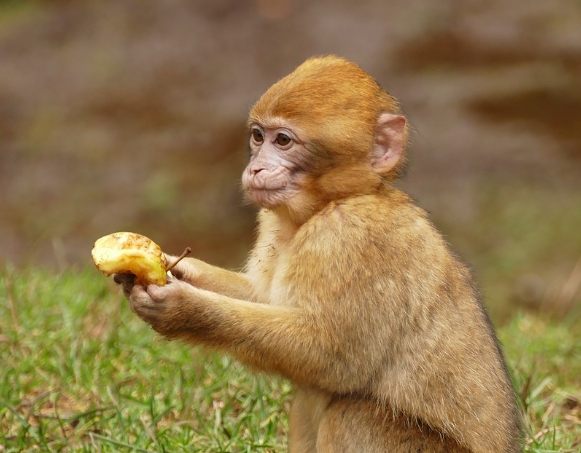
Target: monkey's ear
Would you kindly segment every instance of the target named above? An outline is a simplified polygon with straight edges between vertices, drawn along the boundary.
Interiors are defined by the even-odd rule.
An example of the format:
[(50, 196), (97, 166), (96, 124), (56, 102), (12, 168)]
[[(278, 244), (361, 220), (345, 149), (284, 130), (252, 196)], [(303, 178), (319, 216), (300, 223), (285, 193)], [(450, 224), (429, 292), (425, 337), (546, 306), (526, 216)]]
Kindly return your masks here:
[(405, 130), (406, 120), (404, 116), (390, 113), (382, 113), (378, 119), (376, 127), (373, 146), (371, 154), (371, 164), (375, 171), (380, 174), (387, 174), (397, 165), (403, 154), (405, 146)]

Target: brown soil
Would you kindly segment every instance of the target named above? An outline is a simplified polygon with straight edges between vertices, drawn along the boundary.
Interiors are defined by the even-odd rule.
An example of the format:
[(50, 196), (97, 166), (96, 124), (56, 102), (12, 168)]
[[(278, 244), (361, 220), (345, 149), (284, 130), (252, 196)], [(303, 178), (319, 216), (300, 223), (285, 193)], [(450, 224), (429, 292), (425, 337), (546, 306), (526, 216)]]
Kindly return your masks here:
[(357, 61), (401, 101), (415, 128), (412, 171), (404, 185), (425, 206), (441, 215), (456, 215), (470, 206), (481, 184), (530, 183), (581, 190), (581, 6), (574, 0), (465, 2), (417, 0), (408, 2), (279, 0), (275, 2), (122, 0), (106, 2), (88, 1), (0, 2), (0, 260), (17, 264), (39, 263), (64, 267), (74, 263), (89, 264), (91, 243), (99, 236), (123, 229), (148, 234), (168, 251), (178, 252), (190, 244), (197, 256), (225, 265), (239, 266), (252, 240), (254, 209), (244, 206), (237, 182), (246, 158), (244, 122), (247, 111), (263, 90), (312, 54), (337, 53)]

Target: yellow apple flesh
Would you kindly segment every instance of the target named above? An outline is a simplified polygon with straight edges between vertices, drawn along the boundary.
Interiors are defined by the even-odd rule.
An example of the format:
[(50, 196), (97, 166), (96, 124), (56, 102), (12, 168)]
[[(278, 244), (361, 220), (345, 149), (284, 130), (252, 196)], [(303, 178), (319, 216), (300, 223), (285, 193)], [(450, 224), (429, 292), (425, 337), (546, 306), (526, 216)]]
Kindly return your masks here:
[(165, 256), (160, 247), (149, 238), (135, 233), (127, 232), (118, 232), (103, 237), (97, 240), (92, 251), (92, 256), (97, 268), (107, 276), (112, 274), (127, 273), (134, 274), (138, 283), (146, 286), (150, 284), (165, 285), (167, 281), (166, 270), (167, 265)]

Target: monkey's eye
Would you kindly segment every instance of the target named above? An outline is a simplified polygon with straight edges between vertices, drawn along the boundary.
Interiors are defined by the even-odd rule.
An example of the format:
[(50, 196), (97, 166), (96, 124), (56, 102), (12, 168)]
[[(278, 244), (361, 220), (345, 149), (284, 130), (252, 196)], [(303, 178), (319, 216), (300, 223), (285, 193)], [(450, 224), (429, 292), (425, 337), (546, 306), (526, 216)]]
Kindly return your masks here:
[(252, 136), (252, 140), (256, 143), (261, 143), (264, 141), (264, 137), (262, 132), (258, 129), (254, 128), (251, 132)]
[(291, 138), (287, 135), (283, 133), (279, 133), (276, 138), (275, 142), (279, 145), (281, 146), (285, 146), (289, 144), (291, 142)]

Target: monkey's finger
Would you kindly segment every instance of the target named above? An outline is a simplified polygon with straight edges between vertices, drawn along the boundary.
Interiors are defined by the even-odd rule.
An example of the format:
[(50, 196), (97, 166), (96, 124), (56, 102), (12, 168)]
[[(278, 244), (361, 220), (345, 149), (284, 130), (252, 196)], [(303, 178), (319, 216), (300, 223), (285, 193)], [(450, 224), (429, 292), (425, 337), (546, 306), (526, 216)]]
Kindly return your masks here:
[[(166, 290), (170, 288), (167, 288), (163, 287), (163, 288), (156, 285), (147, 285), (149, 286), (145, 289), (148, 295), (153, 302), (160, 302), (164, 300), (167, 296), (168, 291)], [(173, 283), (169, 282), (166, 286)]]
[(167, 284), (163, 286), (151, 285), (147, 285), (146, 291), (151, 300), (155, 303), (161, 303), (167, 300), (174, 298), (178, 298), (181, 291), (183, 291), (185, 285), (190, 286), (189, 284), (182, 281), (178, 279), (170, 279)]
[(129, 297), (129, 302), (131, 310), (138, 315), (143, 318), (144, 318), (143, 314), (149, 310), (155, 310), (157, 305), (151, 298), (144, 287), (140, 285), (135, 285), (132, 290)]
[(116, 273), (118, 274), (114, 274), (113, 279), (115, 283), (120, 284), (124, 284), (129, 283), (134, 284), (135, 280), (135, 275), (130, 273)]
[[(180, 280), (183, 279), (184, 275), (184, 271), (182, 265), (181, 267), (181, 263), (177, 263), (176, 265), (171, 268), (170, 273), (175, 277)], [(167, 267), (170, 267), (176, 260), (177, 262), (178, 257), (172, 255), (166, 254)]]
[(114, 282), (121, 285), (123, 292), (126, 297), (129, 297), (132, 289), (135, 284), (135, 275), (128, 273), (123, 273), (119, 274), (115, 274), (113, 278)]

